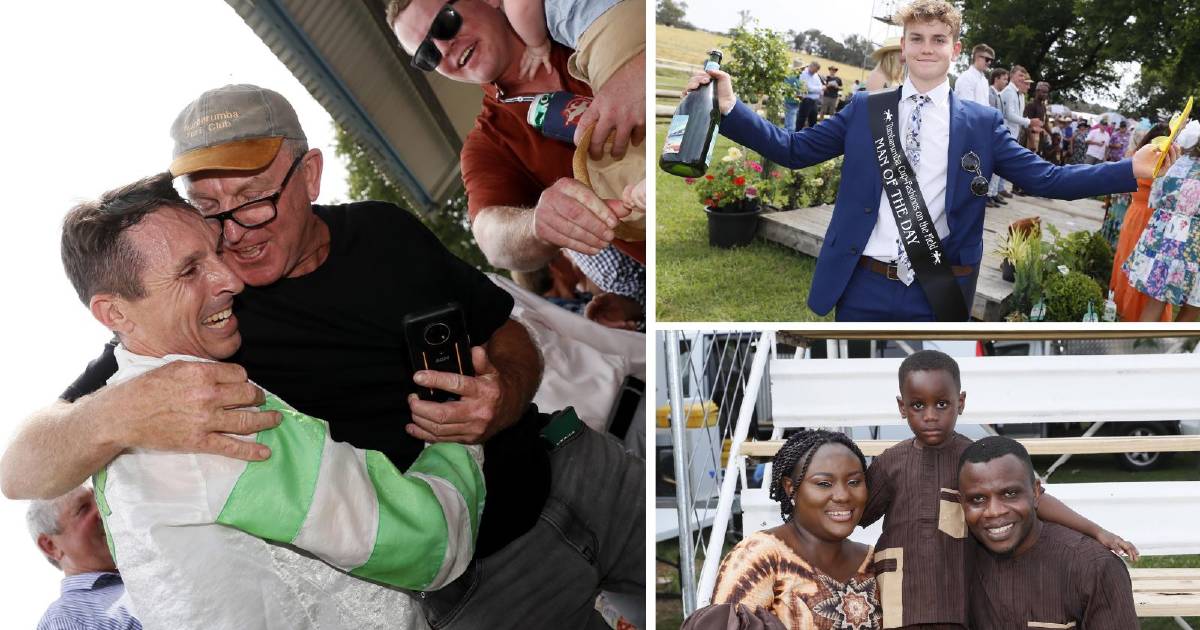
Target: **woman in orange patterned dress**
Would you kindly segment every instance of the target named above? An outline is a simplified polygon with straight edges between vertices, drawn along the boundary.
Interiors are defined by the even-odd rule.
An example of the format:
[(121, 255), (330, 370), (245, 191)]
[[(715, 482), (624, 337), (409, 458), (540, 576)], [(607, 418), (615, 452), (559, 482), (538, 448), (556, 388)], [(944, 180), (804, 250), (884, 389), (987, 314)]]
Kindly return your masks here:
[(774, 458), (770, 497), (780, 502), (783, 525), (749, 535), (722, 560), (711, 606), (697, 612), (683, 625), (684, 630), (736, 629), (797, 630), (878, 630), (882, 619), (877, 582), (872, 565), (873, 548), (847, 539), (859, 522), (867, 501), (865, 458), (855, 443), (844, 434), (820, 430), (805, 430), (790, 437)]
[[(1153, 179), (1138, 179), (1138, 191), (1132, 193), (1132, 198), (1120, 228), (1119, 238), (1114, 251), (1114, 258), (1109, 289), (1113, 291), (1119, 321), (1137, 321), (1150, 297), (1133, 287), (1122, 267), (1132, 252), (1153, 213), (1148, 204)], [(1158, 123), (1150, 129), (1137, 145), (1138, 150), (1155, 137), (1169, 135), (1169, 127), (1164, 123)], [(1172, 308), (1168, 303), (1158, 321), (1172, 322)]]

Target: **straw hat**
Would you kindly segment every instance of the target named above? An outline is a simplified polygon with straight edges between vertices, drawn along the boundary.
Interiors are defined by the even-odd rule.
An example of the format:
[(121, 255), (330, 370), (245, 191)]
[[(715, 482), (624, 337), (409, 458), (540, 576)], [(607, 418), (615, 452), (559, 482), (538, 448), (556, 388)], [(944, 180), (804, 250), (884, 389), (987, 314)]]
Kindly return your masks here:
[(884, 41), (883, 45), (871, 53), (871, 58), (877, 61), (884, 55), (890, 52), (899, 51), (901, 47), (900, 45), (901, 41), (901, 37), (891, 37)]

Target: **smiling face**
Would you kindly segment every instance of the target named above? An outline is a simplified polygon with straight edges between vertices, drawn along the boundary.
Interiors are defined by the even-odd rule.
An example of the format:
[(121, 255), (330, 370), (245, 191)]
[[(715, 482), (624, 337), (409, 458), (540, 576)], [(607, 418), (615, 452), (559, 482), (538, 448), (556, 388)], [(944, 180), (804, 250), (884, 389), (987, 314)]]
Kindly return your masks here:
[(90, 488), (80, 487), (59, 500), (58, 522), (59, 534), (41, 534), (38, 538), (38, 545), (45, 555), (57, 562), (67, 576), (90, 572), (115, 570), (115, 566), (108, 549), (99, 512)]
[(100, 310), (107, 319), (101, 319), (120, 335), (122, 342), (132, 353), (158, 357), (170, 354), (184, 354), (211, 359), (224, 359), (233, 354), (241, 344), (237, 321), (232, 312), (234, 296), (242, 291), (243, 284), (217, 255), (217, 237), (194, 212), (173, 208), (163, 208), (146, 216), (141, 222), (125, 231), (123, 236), (140, 256), (143, 263), (140, 276), (144, 296), (136, 299), (100, 295), (93, 298), (93, 311)]
[[(487, 2), (483, 0), (458, 0), (453, 6), (463, 19), (458, 32), (451, 40), (430, 39), (443, 56), (436, 69), (438, 73), (457, 81), (479, 84), (496, 82), (519, 57), (519, 41), (498, 7), (498, 2)], [(411, 55), (424, 40), (435, 17), (445, 4), (444, 0), (412, 0), (408, 7), (401, 11), (391, 26), (402, 47)]]
[(782, 480), (784, 492), (792, 497), (795, 504), (792, 519), (797, 526), (821, 540), (829, 542), (841, 541), (848, 537), (860, 521), (867, 499), (867, 491), (864, 471), (858, 457), (842, 444), (827, 443), (817, 447), (803, 479), (794, 482), (790, 476)]
[(223, 260), (244, 282), (253, 286), (266, 286), (286, 277), (296, 277), (310, 272), (319, 266), (327, 252), (328, 232), (324, 223), (313, 213), (311, 202), (319, 196), (322, 158), (318, 150), (308, 150), (288, 179), (287, 175), (296, 158), (286, 141), (271, 163), (259, 171), (203, 171), (190, 176), (186, 183), (188, 197), (204, 216), (213, 215), (281, 191), (276, 207), (277, 213), (274, 219), (261, 226), (247, 229), (228, 219), (220, 227)]
[(897, 400), (899, 410), (921, 445), (936, 448), (944, 445), (954, 431), (958, 415), (965, 409), (965, 392), (960, 392), (951, 374), (944, 370), (914, 370), (906, 376)]
[(946, 78), (951, 58), (959, 56), (961, 49), (961, 43), (953, 34), (949, 25), (939, 20), (919, 21), (915, 20), (905, 24), (905, 32), (901, 42), (901, 52), (914, 85), (921, 91), (928, 91), (943, 82)]
[(978, 463), (966, 462), (959, 472), (959, 489), (966, 522), (974, 537), (992, 553), (1003, 555), (1018, 554), (1030, 548), (1037, 540), (1032, 534), (1037, 523), (1036, 510), (1041, 491), (1040, 482), (1032, 481), (1030, 471), (1024, 462), (1015, 455), (1006, 454), (990, 461)]

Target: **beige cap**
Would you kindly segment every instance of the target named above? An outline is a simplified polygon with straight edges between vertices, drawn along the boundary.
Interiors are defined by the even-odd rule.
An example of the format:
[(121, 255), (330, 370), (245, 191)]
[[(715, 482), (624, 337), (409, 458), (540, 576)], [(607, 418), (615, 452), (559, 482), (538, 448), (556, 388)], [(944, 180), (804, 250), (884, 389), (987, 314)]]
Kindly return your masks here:
[(870, 56), (877, 61), (885, 54), (895, 51), (899, 51), (901, 47), (901, 37), (891, 37), (884, 41), (883, 45), (872, 52)]
[(172, 124), (171, 135), (175, 143), (170, 171), (175, 176), (207, 170), (258, 170), (268, 165), (274, 158), (285, 139), (307, 140), (294, 110), (284, 97), (274, 91), (256, 86), (243, 84), (226, 86), (205, 92), (183, 109)]

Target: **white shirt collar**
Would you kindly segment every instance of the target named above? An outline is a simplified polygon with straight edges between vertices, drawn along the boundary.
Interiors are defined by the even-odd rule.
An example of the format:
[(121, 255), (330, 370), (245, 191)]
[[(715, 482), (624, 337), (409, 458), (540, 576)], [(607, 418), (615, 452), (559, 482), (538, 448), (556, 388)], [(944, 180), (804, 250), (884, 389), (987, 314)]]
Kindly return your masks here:
[[(946, 105), (948, 101), (950, 91), (948, 77), (937, 86), (925, 94), (930, 98), (933, 104), (940, 107)], [(912, 83), (910, 77), (906, 77), (902, 87), (901, 96), (902, 101), (911, 96), (920, 93)]]

